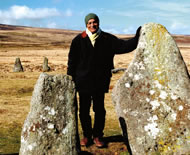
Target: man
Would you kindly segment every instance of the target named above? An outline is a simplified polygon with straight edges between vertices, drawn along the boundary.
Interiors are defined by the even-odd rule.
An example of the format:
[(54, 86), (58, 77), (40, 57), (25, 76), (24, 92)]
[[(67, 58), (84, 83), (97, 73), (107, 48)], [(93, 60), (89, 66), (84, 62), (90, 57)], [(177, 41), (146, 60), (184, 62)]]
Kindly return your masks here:
[[(84, 138), (80, 141), (81, 146), (86, 146), (91, 143), (93, 137), (93, 141), (97, 147), (103, 147), (104, 143), (102, 140), (105, 123), (105, 119), (106, 111), (104, 107), (104, 94), (109, 91), (110, 78), (112, 77), (111, 71), (114, 67), (113, 62), (114, 55), (117, 54), (127, 53), (133, 51), (137, 46), (140, 30), (140, 26), (138, 29), (135, 36), (131, 39), (126, 41), (119, 39), (113, 35), (102, 31), (99, 27), (99, 19), (97, 15), (92, 12), (85, 17), (86, 31), (83, 32), (75, 37), (72, 41), (69, 53), (68, 60), (68, 69), (67, 73), (72, 76), (76, 86), (76, 89), (79, 93), (79, 115), (83, 132)], [(95, 114), (94, 119), (94, 125), (92, 129), (92, 126), (90, 113), (91, 101), (93, 101), (93, 110)]]

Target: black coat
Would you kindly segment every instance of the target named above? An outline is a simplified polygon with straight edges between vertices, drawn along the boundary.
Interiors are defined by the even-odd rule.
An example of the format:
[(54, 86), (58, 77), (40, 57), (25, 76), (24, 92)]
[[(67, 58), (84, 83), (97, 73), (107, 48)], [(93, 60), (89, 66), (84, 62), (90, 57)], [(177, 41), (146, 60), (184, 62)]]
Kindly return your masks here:
[(68, 60), (68, 67), (67, 74), (72, 76), (75, 82), (77, 91), (82, 92), (108, 92), (109, 90), (110, 79), (112, 75), (111, 71), (114, 67), (113, 60), (115, 54), (120, 54), (127, 53), (133, 51), (136, 47), (138, 42), (138, 38), (137, 34), (134, 38), (126, 41), (119, 39), (113, 35), (102, 31), (100, 35), (96, 40), (94, 47), (93, 47), (89, 38), (85, 31), (84, 32), (76, 36), (72, 41), (69, 53)]

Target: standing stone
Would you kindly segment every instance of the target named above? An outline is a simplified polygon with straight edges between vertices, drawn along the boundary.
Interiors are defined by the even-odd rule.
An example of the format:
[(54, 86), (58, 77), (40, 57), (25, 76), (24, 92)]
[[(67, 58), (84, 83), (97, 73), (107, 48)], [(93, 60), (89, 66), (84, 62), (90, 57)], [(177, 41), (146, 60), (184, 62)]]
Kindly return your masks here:
[(14, 68), (13, 67), (13, 72), (23, 72), (23, 67), (21, 63), (20, 58), (17, 57), (15, 61)]
[(142, 27), (140, 36), (134, 59), (125, 73), (117, 82), (114, 88), (112, 96), (113, 100), (119, 119), (126, 122), (129, 144), (133, 154), (138, 155), (146, 154), (151, 155), (157, 154), (166, 155), (190, 155), (190, 78), (185, 64), (178, 48), (173, 38), (161, 24), (149, 23)]
[(43, 72), (47, 72), (50, 71), (50, 67), (48, 65), (48, 58), (46, 57), (44, 57), (43, 68)]
[(31, 102), (31, 106), (30, 111), (26, 119), (22, 130), (21, 137), (21, 142), (20, 155), (77, 155), (77, 136), (76, 132), (77, 128), (76, 123), (76, 108), (74, 104), (75, 94), (75, 88), (70, 76), (64, 75), (60, 75), (50, 76), (42, 72), (35, 86), (32, 97)]

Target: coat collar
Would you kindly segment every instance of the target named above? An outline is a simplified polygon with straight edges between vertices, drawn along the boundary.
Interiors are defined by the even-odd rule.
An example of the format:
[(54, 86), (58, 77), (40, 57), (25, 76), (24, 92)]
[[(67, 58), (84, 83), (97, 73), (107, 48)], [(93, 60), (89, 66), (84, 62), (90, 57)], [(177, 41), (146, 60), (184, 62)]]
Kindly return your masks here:
[[(84, 31), (81, 33), (81, 37), (84, 38), (88, 37), (88, 33), (87, 35), (86, 31)], [(100, 35), (101, 37), (102, 33), (103, 33), (105, 32), (101, 31)]]

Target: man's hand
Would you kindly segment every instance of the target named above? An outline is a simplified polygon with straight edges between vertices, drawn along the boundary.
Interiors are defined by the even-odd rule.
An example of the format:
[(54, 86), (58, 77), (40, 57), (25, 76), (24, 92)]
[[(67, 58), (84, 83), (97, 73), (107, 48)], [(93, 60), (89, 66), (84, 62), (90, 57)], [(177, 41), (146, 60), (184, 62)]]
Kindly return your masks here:
[(135, 37), (136, 38), (138, 39), (140, 35), (141, 26), (137, 29)]

